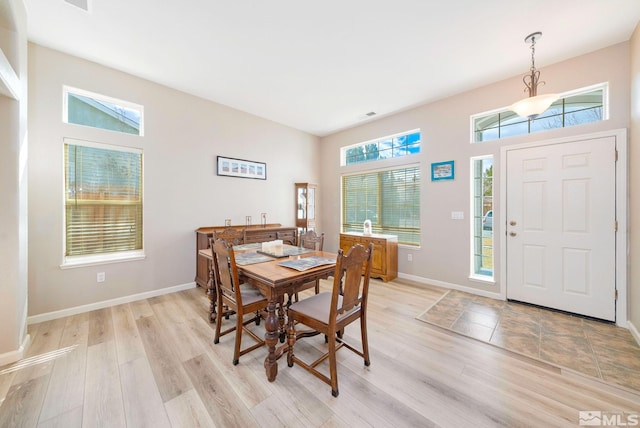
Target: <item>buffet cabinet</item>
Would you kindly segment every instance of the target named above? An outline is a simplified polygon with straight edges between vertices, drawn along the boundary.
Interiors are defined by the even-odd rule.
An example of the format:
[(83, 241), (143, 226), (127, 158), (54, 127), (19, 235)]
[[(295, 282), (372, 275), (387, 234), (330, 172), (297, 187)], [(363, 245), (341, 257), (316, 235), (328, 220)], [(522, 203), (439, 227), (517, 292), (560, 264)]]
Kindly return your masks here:
[(366, 235), (356, 232), (340, 233), (340, 247), (343, 251), (346, 254), (353, 245), (360, 244), (366, 247), (373, 242), (373, 251), (370, 277), (379, 278), (386, 282), (396, 278), (398, 269), (398, 238), (394, 235), (376, 234)]
[[(296, 227), (284, 227), (279, 224), (268, 224), (264, 225), (238, 226), (231, 226), (231, 228), (245, 230), (245, 244), (272, 241), (280, 238), (286, 244), (296, 245), (297, 234), (296, 233)], [(199, 254), (199, 250), (209, 248), (209, 241), (212, 237), (214, 231), (221, 231), (225, 229), (225, 226), (215, 226), (213, 227), (201, 227), (196, 230), (196, 274), (195, 281), (198, 286), (207, 287), (209, 279), (209, 270), (207, 258)]]

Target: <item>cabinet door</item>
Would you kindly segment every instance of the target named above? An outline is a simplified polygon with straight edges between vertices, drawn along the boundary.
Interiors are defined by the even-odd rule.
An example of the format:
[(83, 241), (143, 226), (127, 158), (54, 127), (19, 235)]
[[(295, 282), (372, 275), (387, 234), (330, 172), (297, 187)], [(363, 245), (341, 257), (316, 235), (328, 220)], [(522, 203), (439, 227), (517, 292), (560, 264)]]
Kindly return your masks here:
[(340, 247), (346, 255), (353, 245), (354, 245), (358, 242), (357, 238), (345, 235), (340, 235)]
[[(386, 273), (385, 259), (386, 261), (386, 240), (372, 239), (369, 242), (373, 242), (372, 267), (372, 272), (382, 274)], [(367, 241), (366, 245), (368, 245)]]

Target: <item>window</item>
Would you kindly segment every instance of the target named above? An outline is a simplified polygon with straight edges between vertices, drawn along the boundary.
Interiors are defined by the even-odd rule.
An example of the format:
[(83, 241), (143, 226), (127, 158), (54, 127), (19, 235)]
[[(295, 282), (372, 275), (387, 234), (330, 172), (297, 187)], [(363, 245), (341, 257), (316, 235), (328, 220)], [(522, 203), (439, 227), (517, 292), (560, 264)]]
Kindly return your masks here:
[(143, 106), (78, 89), (68, 87), (64, 87), (64, 122), (67, 123), (87, 126), (142, 136), (143, 132)]
[(414, 166), (394, 169), (342, 176), (342, 228), (344, 232), (355, 231), (362, 232), (364, 220), (371, 220), (373, 232), (378, 233), (397, 235), (400, 244), (420, 245), (420, 166)]
[(598, 85), (564, 94), (543, 113), (534, 119), (522, 118), (510, 110), (502, 109), (486, 114), (472, 116), (473, 135), (472, 142), (482, 142), (530, 133), (600, 121), (607, 118), (607, 109), (608, 87), (607, 83)]
[(342, 165), (349, 165), (359, 163), (399, 157), (419, 153), (421, 144), (421, 138), (419, 129), (382, 138), (346, 147), (341, 150)]
[(65, 139), (64, 149), (65, 199), (65, 264), (74, 264), (142, 256), (142, 223), (143, 219), (142, 176), (142, 154), (141, 150), (102, 145), (69, 139)]
[(493, 157), (472, 158), (471, 162), (472, 174), (472, 210), (473, 214), (472, 241), (472, 276), (479, 277), (486, 279), (493, 279), (493, 238), (494, 240), (493, 228), (494, 224), (493, 219)]

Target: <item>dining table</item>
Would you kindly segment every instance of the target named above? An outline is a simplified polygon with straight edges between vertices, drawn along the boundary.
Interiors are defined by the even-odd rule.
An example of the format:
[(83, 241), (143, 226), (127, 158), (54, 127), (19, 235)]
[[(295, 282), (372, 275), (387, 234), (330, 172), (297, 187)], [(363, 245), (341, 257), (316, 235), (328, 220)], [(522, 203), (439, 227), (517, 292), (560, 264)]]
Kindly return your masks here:
[[(234, 253), (239, 276), (242, 282), (248, 283), (257, 288), (268, 299), (267, 312), (265, 323), (265, 341), (268, 351), (264, 363), (267, 379), (272, 382), (276, 379), (278, 369), (277, 360), (294, 344), (284, 341), (285, 333), (285, 296), (290, 297), (308, 283), (320, 279), (326, 279), (334, 274), (337, 253), (310, 250), (294, 246), (284, 245), (283, 251), (277, 254), (261, 251), (259, 246), (251, 244), (234, 246)], [(209, 248), (198, 251), (203, 257), (212, 260), (212, 250)], [(277, 347), (280, 337), (285, 343)], [(210, 278), (214, 277), (215, 273), (211, 272)]]

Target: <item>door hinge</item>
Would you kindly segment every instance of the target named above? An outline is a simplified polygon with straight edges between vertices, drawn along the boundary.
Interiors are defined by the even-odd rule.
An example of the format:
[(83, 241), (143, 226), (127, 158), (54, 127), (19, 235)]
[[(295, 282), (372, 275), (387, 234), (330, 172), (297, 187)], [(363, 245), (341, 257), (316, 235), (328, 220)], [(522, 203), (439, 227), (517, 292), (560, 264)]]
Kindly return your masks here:
[(618, 160), (618, 151), (616, 148), (615, 153), (615, 162), (619, 161)]
[(618, 230), (618, 221), (616, 221), (618, 220), (614, 221), (614, 231), (617, 232)]
[(618, 298), (618, 291), (616, 288), (615, 293), (615, 299), (617, 302)]

